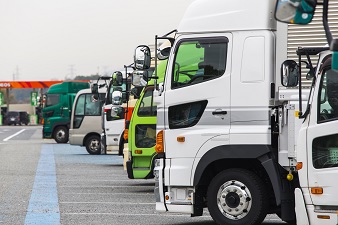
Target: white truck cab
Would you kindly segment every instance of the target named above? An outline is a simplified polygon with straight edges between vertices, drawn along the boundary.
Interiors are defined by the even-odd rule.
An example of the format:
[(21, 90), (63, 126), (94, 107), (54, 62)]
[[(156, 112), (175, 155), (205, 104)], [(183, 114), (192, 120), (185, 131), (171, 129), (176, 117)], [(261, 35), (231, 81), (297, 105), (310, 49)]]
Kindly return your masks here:
[[(268, 213), (275, 213), (287, 222), (293, 223), (297, 220), (298, 224), (337, 224), (338, 196), (334, 192), (338, 187), (337, 175), (338, 171), (337, 149), (338, 119), (332, 98), (338, 88), (338, 76), (331, 68), (328, 48), (301, 48), (297, 51), (299, 62), (287, 60), (287, 26), (276, 21), (274, 17), (275, 1), (265, 0), (256, 1), (250, 0), (196, 0), (188, 8), (179, 26), (170, 51), (164, 84), (155, 100), (157, 104), (157, 143), (155, 148), (160, 157), (155, 163), (154, 173), (156, 181), (155, 191), (157, 211), (187, 213), (193, 216), (203, 215), (203, 208), (207, 207), (213, 219), (219, 224), (260, 224)], [(311, 88), (306, 90), (301, 85), (301, 64), (306, 60), (309, 67), (309, 78), (313, 80)], [(150, 50), (143, 46), (135, 51), (137, 66), (140, 70), (147, 62)], [(309, 55), (317, 55), (318, 59), (316, 68), (309, 59)], [(310, 15), (306, 12), (302, 11), (303, 18)], [(140, 57), (136, 57), (141, 52), (145, 53)], [(299, 84), (300, 88), (291, 88)]]

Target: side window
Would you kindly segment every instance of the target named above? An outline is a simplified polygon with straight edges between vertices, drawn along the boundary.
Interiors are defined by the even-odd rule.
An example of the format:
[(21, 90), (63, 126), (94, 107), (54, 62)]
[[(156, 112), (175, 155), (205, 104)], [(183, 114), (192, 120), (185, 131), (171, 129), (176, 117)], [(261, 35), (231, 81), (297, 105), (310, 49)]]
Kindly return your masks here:
[(156, 143), (156, 125), (145, 125), (141, 124), (143, 125), (138, 125), (134, 128), (136, 128), (135, 136), (135, 143), (136, 147), (141, 148), (149, 148), (153, 147)]
[(206, 100), (202, 101), (201, 101), (184, 104), (178, 105), (173, 106), (169, 107), (169, 128), (172, 129), (191, 127), (197, 124), (201, 117), (204, 111), (207, 104)]
[(172, 77), (172, 87), (177, 88), (202, 82), (218, 77), (224, 74), (226, 67), (226, 62), (227, 46), (228, 40), (224, 37), (217, 37), (215, 38), (189, 39), (181, 42), (178, 46), (175, 56), (174, 67)]
[(60, 95), (58, 94), (47, 94), (46, 101), (46, 106), (52, 106), (58, 104), (59, 102)]
[(319, 137), (313, 140), (313, 151), (312, 155), (314, 168), (319, 169), (333, 167), (338, 167), (338, 134), (333, 134), (335, 135), (331, 135)]
[[(88, 116), (99, 116), (101, 115), (102, 105), (101, 101), (96, 100), (94, 99), (92, 94), (86, 94), (85, 109), (85, 115)], [(100, 94), (100, 98), (98, 99), (102, 99), (103, 95), (104, 94)]]
[(328, 70), (324, 70), (321, 77), (321, 81), (318, 100), (318, 111), (319, 109), (318, 116), (318, 123), (321, 123), (338, 119), (338, 74), (329, 68)]
[(140, 105), (138, 111), (138, 116), (142, 117), (142, 116), (146, 117), (147, 116), (156, 116), (157, 114), (157, 107), (155, 103), (153, 101), (153, 91), (152, 87), (151, 89), (147, 88), (145, 92), (142, 99), (140, 101)]

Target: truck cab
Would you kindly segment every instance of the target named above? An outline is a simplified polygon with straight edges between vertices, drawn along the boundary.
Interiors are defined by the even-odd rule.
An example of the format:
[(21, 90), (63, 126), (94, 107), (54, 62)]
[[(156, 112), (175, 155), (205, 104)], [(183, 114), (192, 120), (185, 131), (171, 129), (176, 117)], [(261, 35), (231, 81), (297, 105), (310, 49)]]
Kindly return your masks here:
[[(288, 223), (309, 224), (336, 224), (337, 199), (333, 192), (338, 186), (334, 178), (338, 172), (335, 168), (335, 146), (332, 142), (338, 132), (329, 94), (327, 85), (335, 82), (335, 75), (329, 66), (324, 66), (330, 53), (326, 47), (298, 48), (299, 63), (287, 60), (287, 26), (276, 21), (272, 14), (275, 8), (275, 1), (196, 0), (190, 5), (178, 27), (178, 31), (174, 39), (170, 39), (172, 45), (168, 60), (164, 83), (157, 87), (155, 102), (157, 106), (157, 137), (155, 149), (158, 154), (154, 167), (156, 210), (160, 212), (188, 213), (192, 216), (201, 216), (206, 206), (217, 224), (260, 224), (267, 214), (275, 213)], [(301, 18), (311, 17), (312, 1), (281, 1), (297, 5), (296, 9), (301, 9)], [(305, 90), (300, 83), (302, 64), (307, 64), (309, 71), (309, 78), (313, 81), (310, 89)], [(136, 57), (135, 64), (147, 65), (147, 54), (139, 54), (146, 51), (143, 45)], [(309, 55), (318, 56), (317, 62), (312, 64)], [(191, 55), (183, 55), (186, 48), (190, 48)]]
[(59, 84), (55, 84), (51, 86), (48, 90), (46, 94), (46, 101), (45, 106), (42, 110), (43, 122), (43, 127), (42, 134), (43, 138), (54, 139), (58, 143), (67, 143), (69, 139), (69, 133), (71, 110), (73, 105), (74, 99), (78, 91), (90, 87), (89, 81), (79, 82), (66, 81)]

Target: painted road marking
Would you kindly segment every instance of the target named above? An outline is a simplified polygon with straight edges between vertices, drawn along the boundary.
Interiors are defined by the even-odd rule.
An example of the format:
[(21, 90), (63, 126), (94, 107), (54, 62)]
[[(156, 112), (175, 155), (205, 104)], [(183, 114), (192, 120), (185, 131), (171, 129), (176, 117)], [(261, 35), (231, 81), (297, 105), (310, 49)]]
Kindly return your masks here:
[(4, 139), (3, 140), (3, 141), (7, 141), (12, 138), (18, 135), (27, 129), (23, 129), (14, 134)]
[(39, 161), (37, 168), (35, 179), (33, 187), (25, 220), (25, 225), (39, 224), (60, 225), (60, 215), (57, 190), (55, 162), (54, 155), (53, 146), (49, 145), (43, 144)]

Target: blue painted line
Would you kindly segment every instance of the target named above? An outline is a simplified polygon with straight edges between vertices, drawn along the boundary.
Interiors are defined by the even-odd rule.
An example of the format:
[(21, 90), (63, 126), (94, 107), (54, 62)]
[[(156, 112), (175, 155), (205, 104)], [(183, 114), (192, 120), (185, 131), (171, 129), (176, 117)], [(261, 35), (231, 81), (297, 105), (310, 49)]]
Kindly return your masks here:
[(27, 225), (34, 225), (32, 224), (41, 225), (41, 224), (48, 225), (60, 225), (60, 213), (59, 209), (56, 176), (55, 161), (54, 156), (53, 145), (43, 144), (42, 146), (41, 153), (37, 169), (34, 183), (24, 224)]

